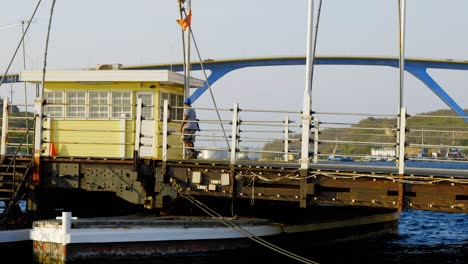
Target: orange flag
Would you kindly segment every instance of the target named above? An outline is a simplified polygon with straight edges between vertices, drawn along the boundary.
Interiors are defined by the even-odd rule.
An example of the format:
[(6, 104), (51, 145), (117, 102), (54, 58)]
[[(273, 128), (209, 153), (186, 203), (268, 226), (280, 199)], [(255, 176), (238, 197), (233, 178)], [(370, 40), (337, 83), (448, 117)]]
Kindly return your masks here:
[(188, 26), (190, 26), (191, 22), (192, 13), (190, 8), (187, 15), (184, 19), (178, 19), (177, 22), (182, 28), (185, 31)]

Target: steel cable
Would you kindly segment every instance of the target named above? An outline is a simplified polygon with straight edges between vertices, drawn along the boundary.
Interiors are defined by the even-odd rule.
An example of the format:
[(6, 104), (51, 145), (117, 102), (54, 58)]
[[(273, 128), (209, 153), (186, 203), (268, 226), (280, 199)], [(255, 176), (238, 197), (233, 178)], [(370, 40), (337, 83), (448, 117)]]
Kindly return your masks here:
[[(31, 23), (28, 23), (28, 24), (22, 35), (21, 39), (17, 46), (15, 51), (11, 59), (7, 68), (0, 81), (0, 88), (3, 83), (3, 81), (8, 73), (9, 70), (15, 58), (20, 47), (24, 40), (24, 38), (26, 34), (27, 33)], [(36, 6), (31, 17), (29, 21), (33, 21), (33, 19), (39, 7), (42, 0), (39, 0), (39, 1)]]
[(286, 250), (267, 241), (257, 236), (251, 232), (229, 221), (224, 220), (222, 219), (226, 219), (221, 215), (193, 197), (188, 194), (184, 194), (182, 187), (176, 183), (175, 179), (171, 178), (170, 180), (173, 186), (181, 196), (189, 201), (206, 213), (222, 223), (223, 224), (243, 234), (248, 238), (266, 247), (279, 253), (303, 263), (308, 263), (319, 264), (315, 262), (308, 259)]

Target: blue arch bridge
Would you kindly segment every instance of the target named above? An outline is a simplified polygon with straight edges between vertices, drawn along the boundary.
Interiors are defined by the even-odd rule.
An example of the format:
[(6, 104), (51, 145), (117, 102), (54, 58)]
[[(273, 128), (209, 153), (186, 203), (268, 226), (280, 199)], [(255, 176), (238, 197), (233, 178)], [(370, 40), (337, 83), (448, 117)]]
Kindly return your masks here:
[[(142, 205), (149, 209), (161, 209), (179, 192), (207, 200), (220, 200), (297, 204), (297, 208), (307, 208), (316, 205), (334, 205), (392, 209), (398, 211), (409, 209), (467, 213), (468, 206), (468, 160), (465, 154), (468, 149), (468, 115), (428, 73), (428, 69), (468, 70), (467, 62), (406, 59), (405, 70), (426, 84), (453, 112), (431, 116), (407, 116), (404, 110), (396, 115), (384, 115), (345, 113), (314, 113), (310, 128), (309, 142), (303, 142), (301, 122), (303, 114), (300, 110), (283, 111), (259, 109), (241, 109), (238, 104), (224, 109), (199, 109), (201, 131), (197, 132), (197, 159), (173, 158), (173, 153), (186, 151), (172, 142), (182, 134), (170, 129), (169, 122), (183, 122), (170, 117), (173, 110), (177, 108), (176, 102), (162, 101), (159, 123), (162, 133), (154, 136), (161, 137), (162, 145), (153, 147), (162, 153), (159, 159), (147, 158), (143, 155), (144, 133), (135, 130), (135, 147), (133, 157), (74, 157), (55, 153), (52, 142), (42, 141), (48, 148), (32, 153), (36, 142), (13, 141), (18, 135), (10, 125), (17, 116), (9, 115), (8, 101), (4, 101), (2, 124), (2, 152), (1, 183), (3, 187), (1, 194), (10, 213), (21, 198), (27, 197), (30, 211), (61, 201), (56, 198), (70, 191), (89, 191), (113, 194), (133, 204)], [(278, 57), (231, 60), (206, 60), (202, 68), (211, 72), (204, 87), (198, 89), (190, 96), (194, 102), (215, 82), (230, 72), (240, 68), (283, 65), (305, 65), (305, 57)], [(398, 58), (317, 57), (314, 63), (318, 65), (367, 65), (399, 67)], [(23, 133), (43, 133), (50, 136), (60, 132), (61, 128), (41, 127), (49, 121), (37, 110), (51, 105), (39, 99), (35, 106), (35, 115), (26, 117), (35, 120), (29, 129), (23, 129)], [(184, 71), (181, 64), (122, 67), (125, 70), (169, 69), (175, 71)], [(138, 129), (143, 129), (145, 120), (141, 115), (144, 104), (138, 102), (134, 117)], [(357, 123), (336, 122), (347, 115), (358, 115), (363, 118)], [(5, 77), (4, 82), (20, 82), (17, 74)], [(204, 110), (213, 114), (218, 118), (202, 118)], [(419, 125), (428, 117), (435, 125)], [(192, 70), (202, 70), (201, 64), (192, 64)], [(46, 193), (55, 193), (51, 198), (40, 200)], [(85, 137), (75, 144), (85, 144)], [(263, 120), (258, 118), (260, 112)]]

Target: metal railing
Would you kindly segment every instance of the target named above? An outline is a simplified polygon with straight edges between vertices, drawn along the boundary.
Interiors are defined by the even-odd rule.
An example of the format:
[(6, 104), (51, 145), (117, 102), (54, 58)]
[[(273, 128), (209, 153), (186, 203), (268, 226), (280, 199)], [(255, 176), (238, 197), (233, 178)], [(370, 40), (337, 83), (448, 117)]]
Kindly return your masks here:
[[(292, 143), (300, 140), (292, 136), (298, 133), (300, 126), (296, 124), (288, 115), (295, 115), (296, 119), (300, 118), (300, 112), (271, 110), (243, 109), (236, 104), (231, 108), (216, 109), (212, 108), (194, 108), (199, 118), (198, 122), (201, 128), (196, 134), (196, 145), (195, 149), (199, 152), (198, 159), (228, 160), (234, 162), (239, 160), (266, 161), (297, 162), (297, 157), (298, 152), (297, 148), (292, 148)], [(183, 151), (184, 146), (170, 145), (168, 151)], [(222, 119), (215, 119), (215, 111), (219, 112)], [(184, 120), (170, 120), (180, 125)], [(177, 131), (172, 135), (184, 136), (184, 134)]]
[[(224, 160), (234, 164), (240, 161), (288, 163), (322, 163), (352, 161), (361, 163), (387, 161), (387, 166), (399, 166), (403, 163), (416, 161), (459, 162), (468, 163), (468, 126), (461, 117), (453, 115), (420, 115), (408, 116), (356, 113), (313, 112), (312, 116), (310, 132), (312, 142), (308, 142), (310, 151), (307, 160), (303, 160), (302, 123), (303, 114), (299, 111), (282, 110), (246, 109), (242, 108), (236, 103), (232, 107), (222, 108), (195, 108), (201, 130), (196, 132), (196, 140), (194, 149), (198, 152), (198, 159), (211, 160)], [(132, 106), (132, 116), (114, 120), (96, 119), (96, 121), (110, 121), (121, 122), (120, 126), (114, 127), (105, 126), (97, 127), (90, 125), (85, 126), (55, 127), (49, 125), (54, 119), (49, 116), (41, 118), (42, 143), (45, 150), (41, 155), (50, 155), (50, 144), (100, 146), (111, 146), (120, 147), (121, 151), (116, 157), (127, 157), (143, 147), (153, 149), (152, 154), (145, 157), (158, 159), (183, 158), (185, 149), (181, 139), (184, 134), (179, 130), (183, 120), (174, 118), (170, 113), (183, 111), (183, 107), (170, 106), (166, 100), (166, 106), (161, 108), (161, 114), (153, 113), (162, 119), (154, 119), (153, 131), (149, 135), (142, 132), (142, 124), (146, 121), (142, 112), (144, 105), (140, 102)], [(2, 116), (2, 135), (1, 154), (5, 155), (20, 147), (20, 151), (31, 155), (34, 131), (26, 131), (26, 124), (33, 122), (34, 115), (11, 115), (5, 100)], [(112, 141), (105, 136), (99, 141), (86, 135), (95, 134), (119, 134), (118, 139)], [(76, 135), (76, 139), (52, 138), (58, 133), (64, 135), (68, 133)], [(91, 121), (59, 118), (60, 121)], [(423, 120), (432, 120), (435, 125)], [(19, 124), (18, 128), (11, 124)]]
[[(315, 117), (321, 121), (318, 124), (319, 138), (314, 139), (319, 142), (320, 149), (316, 155), (319, 156), (319, 160), (340, 161), (393, 161), (397, 159), (397, 150), (398, 142), (397, 138), (398, 130), (398, 117), (395, 115), (382, 115), (359, 113), (346, 113), (316, 112)], [(358, 120), (354, 122), (342, 122), (349, 117), (353, 117)], [(332, 120), (340, 120), (340, 122)]]
[[(450, 116), (451, 120), (459, 120), (451, 128), (428, 126), (421, 128), (418, 124), (422, 118), (448, 119), (448, 116), (406, 116), (406, 109), (402, 109), (402, 115), (359, 113), (314, 112), (312, 118), (310, 150), (312, 150), (306, 162), (313, 163), (345, 162), (350, 161), (360, 164), (368, 164), (401, 167), (399, 172), (403, 173), (406, 162), (417, 161), (468, 162), (468, 157), (463, 153), (468, 152), (468, 126), (464, 123), (462, 118)], [(196, 141), (194, 149), (200, 152), (197, 159), (216, 160), (224, 160), (234, 163), (243, 160), (266, 162), (274, 162), (301, 163), (301, 149), (303, 145), (301, 141), (301, 112), (289, 111), (243, 109), (236, 104), (231, 108), (216, 109), (212, 108), (195, 108), (201, 128), (196, 134)], [(168, 145), (167, 151), (183, 151), (183, 145)], [(429, 147), (432, 151), (429, 156), (420, 157)], [(214, 119), (214, 111), (221, 112), (221, 119)], [(423, 132), (425, 139), (424, 143), (418, 141)], [(177, 131), (170, 135), (184, 136), (181, 132)], [(184, 121), (171, 119), (170, 122), (181, 123)], [(380, 164), (375, 162), (387, 162)]]
[(7, 97), (5, 97), (2, 103), (2, 112), (0, 116), (1, 129), (1, 140), (0, 155), (16, 155), (20, 156), (31, 155), (33, 151), (33, 147), (34, 129), (30, 129), (33, 122), (34, 124), (34, 113), (26, 111), (19, 111), (20, 107), (32, 107), (32, 105), (14, 105), (10, 104)]

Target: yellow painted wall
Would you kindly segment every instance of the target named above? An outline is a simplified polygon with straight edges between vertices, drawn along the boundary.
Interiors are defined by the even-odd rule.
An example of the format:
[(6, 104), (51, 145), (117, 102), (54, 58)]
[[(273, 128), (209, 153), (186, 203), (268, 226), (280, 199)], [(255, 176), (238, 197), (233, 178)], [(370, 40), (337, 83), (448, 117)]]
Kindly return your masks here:
[[(50, 149), (47, 148), (49, 142), (54, 144), (57, 156), (88, 157), (122, 157), (121, 152), (121, 146), (125, 146), (124, 157), (128, 158), (132, 157), (134, 141), (134, 122), (131, 120), (125, 120), (125, 131), (121, 131), (121, 120), (52, 120), (50, 123), (50, 128), (45, 124), (43, 128), (50, 129), (50, 142), (47, 138), (48, 134), (44, 132), (44, 138), (46, 154), (50, 154)], [(121, 142), (121, 133), (125, 133), (125, 142)]]

